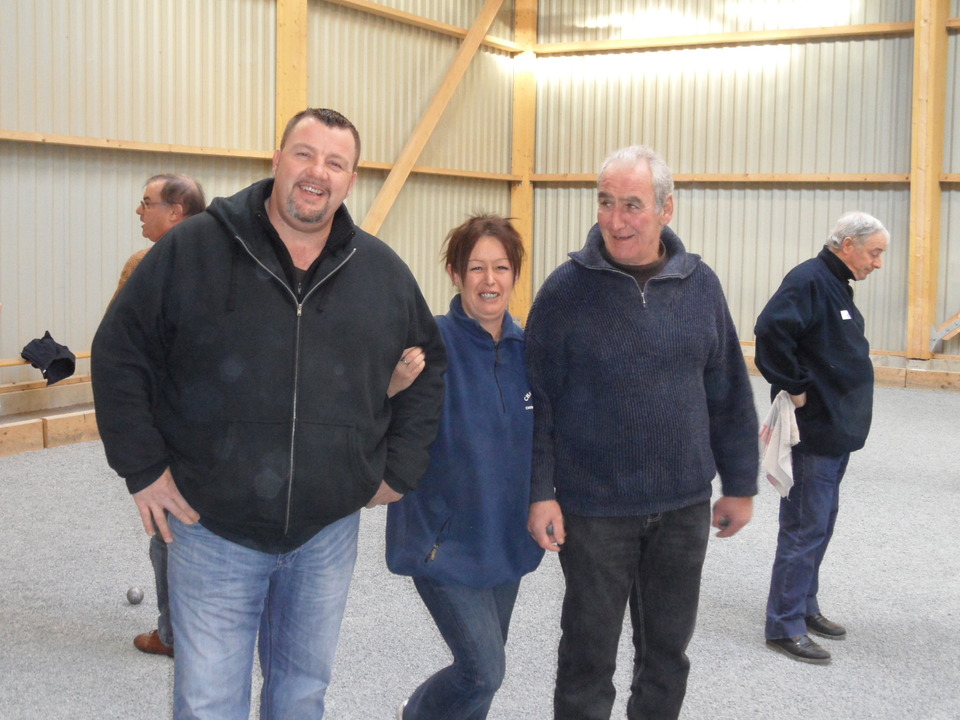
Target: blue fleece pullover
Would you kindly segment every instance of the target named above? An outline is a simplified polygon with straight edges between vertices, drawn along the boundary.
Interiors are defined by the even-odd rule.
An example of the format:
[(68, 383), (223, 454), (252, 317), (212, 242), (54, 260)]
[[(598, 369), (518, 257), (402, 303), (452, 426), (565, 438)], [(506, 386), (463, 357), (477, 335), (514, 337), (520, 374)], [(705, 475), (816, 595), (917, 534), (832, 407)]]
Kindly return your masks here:
[(771, 386), (772, 397), (782, 389), (795, 396), (807, 392), (807, 403), (795, 413), (801, 438), (796, 451), (838, 457), (863, 447), (871, 424), (874, 376), (863, 317), (853, 302), (852, 273), (837, 255), (825, 246), (818, 256), (802, 263), (788, 273), (759, 316), (755, 327), (757, 367)]
[(758, 467), (756, 410), (740, 346), (717, 276), (696, 255), (687, 253), (676, 233), (665, 227), (660, 237), (669, 258), (663, 270), (641, 288), (630, 275), (613, 267), (601, 256), (602, 236), (596, 224), (589, 232), (585, 246), (550, 275), (536, 297), (526, 328), (528, 370), (535, 404), (532, 501), (557, 499), (564, 512), (589, 516), (636, 516), (678, 509), (710, 499), (712, 480), (719, 471), (724, 496), (756, 495)]
[(439, 582), (485, 588), (516, 580), (537, 567), (543, 553), (527, 532), (533, 406), (524, 366), (523, 332), (506, 313), (499, 343), (475, 320), (465, 314), (459, 294), (451, 302), (448, 314), (436, 318), (448, 352), (445, 398), (438, 435), (430, 450), (430, 464), (416, 491), (388, 506), (386, 556), (389, 569), (398, 574), (429, 577)]

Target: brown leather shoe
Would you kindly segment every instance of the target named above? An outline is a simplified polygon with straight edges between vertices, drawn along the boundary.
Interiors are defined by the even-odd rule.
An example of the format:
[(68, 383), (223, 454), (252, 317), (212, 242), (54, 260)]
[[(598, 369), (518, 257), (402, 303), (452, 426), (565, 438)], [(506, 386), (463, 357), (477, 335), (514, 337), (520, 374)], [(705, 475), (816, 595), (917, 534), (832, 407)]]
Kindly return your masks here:
[(155, 629), (149, 632), (137, 635), (134, 639), (133, 644), (139, 650), (145, 653), (163, 655), (174, 657), (174, 651), (173, 647), (168, 646), (160, 639), (158, 630)]

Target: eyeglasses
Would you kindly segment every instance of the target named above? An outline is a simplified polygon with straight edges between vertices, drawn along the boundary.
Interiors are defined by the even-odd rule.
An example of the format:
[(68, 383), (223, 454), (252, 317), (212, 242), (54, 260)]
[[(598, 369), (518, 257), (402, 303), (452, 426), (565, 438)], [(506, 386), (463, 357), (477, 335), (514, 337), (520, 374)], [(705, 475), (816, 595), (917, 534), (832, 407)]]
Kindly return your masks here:
[(153, 206), (164, 205), (175, 205), (179, 203), (173, 203), (161, 201), (151, 201), (147, 199), (142, 199), (139, 205), (140, 209), (146, 210), (148, 208)]

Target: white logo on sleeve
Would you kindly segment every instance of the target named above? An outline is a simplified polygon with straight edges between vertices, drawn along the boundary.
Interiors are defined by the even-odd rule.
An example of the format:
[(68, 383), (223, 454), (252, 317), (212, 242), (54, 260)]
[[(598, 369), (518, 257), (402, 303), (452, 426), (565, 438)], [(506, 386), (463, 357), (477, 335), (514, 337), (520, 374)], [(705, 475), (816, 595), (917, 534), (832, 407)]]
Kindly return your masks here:
[(848, 310), (844, 309), (842, 309), (840, 314), (842, 319), (846, 320), (850, 320), (852, 319), (851, 315)]

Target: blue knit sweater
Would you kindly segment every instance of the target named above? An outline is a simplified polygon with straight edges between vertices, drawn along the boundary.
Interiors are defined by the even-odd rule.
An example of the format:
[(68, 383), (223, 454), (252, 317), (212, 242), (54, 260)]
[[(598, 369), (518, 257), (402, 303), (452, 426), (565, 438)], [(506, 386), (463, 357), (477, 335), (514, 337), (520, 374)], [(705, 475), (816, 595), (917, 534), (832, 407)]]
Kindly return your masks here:
[(679, 509), (711, 498), (711, 482), (719, 470), (724, 495), (751, 496), (757, 493), (757, 418), (741, 348), (717, 277), (698, 256), (686, 252), (680, 239), (667, 227), (660, 236), (669, 258), (663, 270), (641, 288), (632, 277), (609, 264), (601, 255), (602, 237), (596, 224), (589, 232), (585, 246), (550, 275), (536, 297), (526, 328), (528, 371), (536, 407), (531, 501), (558, 499), (564, 512), (590, 516), (632, 516)]
[(439, 433), (430, 451), (430, 465), (417, 490), (388, 506), (386, 559), (390, 570), (399, 574), (429, 577), (440, 582), (484, 588), (515, 580), (538, 567), (543, 552), (526, 532), (529, 503), (529, 482), (533, 410), (524, 364), (523, 332), (506, 313), (499, 342), (463, 311), (460, 294), (453, 298), (448, 315), (436, 317), (447, 349), (449, 363), (445, 377), (446, 389)]

